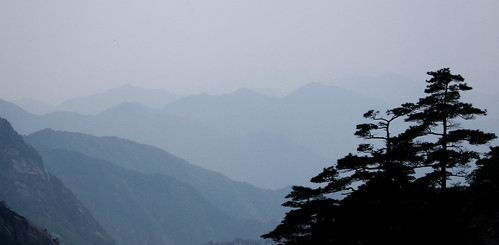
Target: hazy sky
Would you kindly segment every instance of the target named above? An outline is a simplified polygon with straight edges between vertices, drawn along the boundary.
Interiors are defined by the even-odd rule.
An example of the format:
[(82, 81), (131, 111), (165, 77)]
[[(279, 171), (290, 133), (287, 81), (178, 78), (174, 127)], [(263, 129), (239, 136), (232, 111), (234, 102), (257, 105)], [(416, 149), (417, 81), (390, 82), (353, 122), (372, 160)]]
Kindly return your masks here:
[(261, 89), (270, 88), (290, 90), (313, 81), (329, 81), (358, 76), (377, 76), (393, 72), (421, 82), (428, 78), (424, 72), (450, 66), (453, 72), (462, 74), (476, 90), (499, 93), (499, 1), (423, 0), (414, 1), (392, 0), (381, 1), (329, 0), (320, 1), (270, 0), (91, 0), (80, 1), (60, 0), (0, 0), (0, 98), (9, 100), (27, 97), (57, 104), (68, 98), (96, 93), (128, 83), (147, 88), (163, 88), (170, 91), (230, 91), (242, 87)]

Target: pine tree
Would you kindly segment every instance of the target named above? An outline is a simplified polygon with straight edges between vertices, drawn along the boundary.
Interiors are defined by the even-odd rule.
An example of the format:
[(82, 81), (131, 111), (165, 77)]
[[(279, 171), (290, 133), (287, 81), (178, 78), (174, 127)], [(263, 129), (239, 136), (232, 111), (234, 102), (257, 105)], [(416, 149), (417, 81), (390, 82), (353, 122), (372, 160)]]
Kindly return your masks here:
[(495, 185), (499, 188), (499, 145), (494, 147), (490, 147), (490, 151), (486, 154), (484, 158), (482, 158), (476, 162), (478, 168), (474, 170), (474, 172), (469, 176), (471, 181), (472, 185), (476, 185), (481, 183), (483, 181), (488, 181)]
[[(339, 160), (336, 165), (326, 168), (316, 176), (311, 179), (311, 183), (322, 184), (322, 187), (314, 188), (295, 186), (287, 198), (292, 199), (282, 205), (292, 208), (281, 223), (275, 230), (262, 236), (284, 244), (347, 244), (371, 240), (372, 234), (378, 234), (381, 240), (387, 244), (395, 244), (406, 230), (405, 226), (398, 228), (389, 228), (401, 223), (401, 213), (405, 213), (407, 198), (408, 186), (412, 179), (413, 170), (411, 164), (414, 160), (412, 152), (412, 139), (406, 134), (396, 135), (391, 131), (394, 122), (410, 112), (405, 108), (400, 107), (386, 112), (384, 116), (380, 116), (380, 112), (371, 110), (363, 115), (372, 122), (357, 125), (355, 135), (364, 139), (372, 141), (382, 141), (381, 147), (375, 148), (374, 144), (360, 144), (357, 150), (359, 155), (350, 154)], [(358, 186), (359, 181), (362, 185)]]
[(337, 201), (325, 197), (321, 188), (316, 189), (307, 187), (297, 186), (293, 186), (293, 191), (285, 197), (292, 200), (283, 203), (283, 206), (292, 208), (278, 226), (272, 231), (266, 234), (262, 235), (262, 238), (271, 239), (279, 243), (291, 245), (300, 244), (327, 244), (331, 239), (334, 220), (332, 210), (337, 208)]
[[(473, 145), (483, 145), (497, 137), (491, 133), (485, 133), (479, 130), (461, 129), (458, 119), (471, 120), (477, 116), (486, 115), (486, 111), (474, 107), (469, 103), (462, 102), (460, 92), (468, 91), (473, 89), (464, 82), (464, 78), (460, 75), (452, 75), (449, 68), (445, 68), (437, 71), (433, 71), (426, 73), (433, 77), (427, 81), (427, 86), (425, 92), (428, 96), (420, 99), (418, 103), (412, 106), (415, 110), (408, 117), (407, 121), (416, 122), (422, 136), (430, 136), (428, 137), (423, 137), (423, 143), (419, 144), (426, 159), (423, 165), (432, 167), (436, 170), (426, 175), (426, 177), (429, 181), (438, 183), (442, 191), (447, 189), (447, 181), (450, 176), (457, 176), (464, 177), (462, 170), (468, 166), (471, 161), (479, 157), (478, 152), (463, 147), (464, 142)], [(448, 171), (455, 168), (461, 170), (457, 172)]]
[[(420, 99), (418, 103), (406, 103), (383, 114), (378, 111), (370, 110), (363, 116), (371, 122), (357, 125), (355, 135), (369, 141), (358, 146), (356, 155), (351, 153), (337, 161), (335, 165), (326, 168), (310, 181), (321, 186), (317, 188), (297, 187), (287, 196), (290, 200), (282, 205), (292, 208), (281, 223), (275, 230), (262, 236), (283, 244), (444, 244), (459, 242), (448, 235), (455, 233), (454, 220), (462, 211), (466, 198), (466, 188), (447, 188), (447, 179), (456, 173), (449, 171), (456, 167), (463, 167), (479, 157), (479, 152), (467, 149), (468, 145), (483, 145), (495, 138), (494, 134), (459, 128), (458, 119), (470, 120), (487, 112), (460, 100), (460, 92), (471, 90), (460, 75), (453, 75), (448, 68), (427, 73), (432, 76), (425, 91), (429, 96)], [(434, 171), (423, 177), (416, 178), (415, 169), (433, 167)], [(398, 135), (393, 131), (394, 123), (405, 121), (405, 126)], [(496, 162), (497, 148), (492, 148), (489, 158)], [(483, 161), (479, 161), (482, 170), (491, 166)], [(484, 174), (484, 170), (475, 174), (476, 181), (478, 174)], [(435, 187), (435, 183), (440, 186), (441, 191)]]
[(376, 148), (373, 143), (365, 143), (358, 146), (357, 150), (360, 155), (356, 155), (350, 154), (337, 161), (337, 168), (347, 172), (353, 170), (352, 181), (369, 181), (375, 179), (383, 179), (398, 183), (407, 182), (412, 179), (411, 175), (413, 172), (413, 163), (418, 161), (411, 152), (414, 152), (413, 139), (409, 133), (394, 135), (393, 130), (393, 124), (397, 119), (401, 118), (411, 111), (407, 105), (386, 111), (385, 116), (381, 116), (379, 111), (370, 110), (364, 114), (364, 118), (371, 120), (372, 122), (357, 125), (355, 135), (366, 140), (382, 141), (381, 147)]

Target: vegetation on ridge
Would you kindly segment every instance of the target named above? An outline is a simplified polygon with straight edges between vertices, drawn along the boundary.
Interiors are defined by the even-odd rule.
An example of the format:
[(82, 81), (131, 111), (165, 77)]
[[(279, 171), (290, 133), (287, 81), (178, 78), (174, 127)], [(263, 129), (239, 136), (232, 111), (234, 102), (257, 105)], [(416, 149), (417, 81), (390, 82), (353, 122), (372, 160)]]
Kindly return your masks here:
[[(459, 127), (459, 120), (471, 120), (480, 115), (485, 115), (486, 111), (474, 107), (470, 104), (462, 102), (460, 92), (471, 90), (460, 75), (451, 75), (449, 67), (433, 72), (427, 72), (430, 77), (425, 92), (429, 95), (415, 103), (406, 103), (383, 114), (372, 109), (363, 115), (371, 122), (358, 125), (355, 135), (369, 141), (357, 148), (358, 154), (350, 154), (338, 160), (336, 164), (325, 169), (310, 181), (321, 185), (316, 188), (295, 186), (283, 206), (291, 208), (277, 228), (261, 237), (272, 239), (281, 244), (474, 244), (481, 239), (499, 240), (498, 234), (485, 232), (498, 229), (499, 213), (498, 205), (480, 209), (486, 202), (497, 203), (498, 195), (497, 148), (492, 148), (487, 158), (476, 162), (481, 166), (470, 175), (470, 164), (479, 159), (481, 155), (472, 147), (484, 145), (497, 137), (493, 134)], [(448, 186), (452, 179), (472, 176), (472, 187), (456, 184)], [(478, 209), (489, 213), (479, 225), (473, 223)], [(405, 129), (396, 135), (394, 123), (405, 123)], [(481, 186), (484, 180), (488, 188)], [(372, 143), (379, 140), (383, 143)]]

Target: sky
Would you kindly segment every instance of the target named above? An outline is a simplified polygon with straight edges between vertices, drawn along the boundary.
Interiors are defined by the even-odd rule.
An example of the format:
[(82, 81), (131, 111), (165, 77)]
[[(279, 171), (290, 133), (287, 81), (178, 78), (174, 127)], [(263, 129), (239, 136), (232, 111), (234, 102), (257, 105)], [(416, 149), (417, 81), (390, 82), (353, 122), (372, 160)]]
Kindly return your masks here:
[(499, 0), (420, 0), (416, 1), (394, 0), (365, 1), (355, 0), (148, 0), (91, 0), (79, 1), (57, 0), (0, 0), (0, 99), (12, 100), (24, 98), (35, 99), (55, 105), (70, 98), (89, 95), (126, 84), (131, 84), (146, 88), (162, 88), (172, 92), (185, 93), (206, 91), (211, 92), (229, 92), (239, 88), (292, 90), (311, 82), (337, 83), (355, 77), (378, 77), (387, 74), (396, 74), (418, 81), (428, 80), (427, 71), (450, 67), (452, 72), (462, 74), (477, 91), (499, 94), (499, 45)]

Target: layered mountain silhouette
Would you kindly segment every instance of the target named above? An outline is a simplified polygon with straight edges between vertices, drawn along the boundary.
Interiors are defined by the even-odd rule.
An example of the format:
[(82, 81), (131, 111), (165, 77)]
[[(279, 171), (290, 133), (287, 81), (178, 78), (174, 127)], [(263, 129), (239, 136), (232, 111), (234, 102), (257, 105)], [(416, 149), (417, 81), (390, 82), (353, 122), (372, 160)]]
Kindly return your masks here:
[[(181, 97), (176, 94), (168, 92), (162, 89), (149, 89), (137, 87), (126, 83), (125, 85), (92, 95), (88, 96), (75, 98), (67, 100), (60, 104), (52, 108), (52, 111), (60, 111), (75, 112), (84, 115), (93, 115), (98, 114), (108, 109), (118, 105), (124, 102), (135, 102), (143, 104), (151, 108), (160, 108)], [(31, 104), (25, 103), (23, 104), (28, 108), (34, 108)]]
[(52, 112), (55, 110), (55, 106), (36, 100), (25, 98), (12, 101), (15, 104), (20, 107), (29, 112), (37, 115), (41, 115)]
[(202, 244), (211, 240), (222, 241), (238, 237), (255, 238), (270, 228), (273, 224), (234, 218), (216, 208), (197, 191), (189, 185), (175, 178), (161, 174), (146, 174), (128, 170), (105, 161), (89, 157), (80, 153), (62, 150), (54, 150), (41, 153), (47, 164), (48, 169), (61, 179), (75, 194), (116, 241), (123, 245), (146, 244), (156, 245), (165, 244), (177, 245)]
[(61, 150), (79, 153), (95, 159), (108, 162), (125, 169), (145, 174), (160, 174), (174, 178), (190, 185), (215, 207), (232, 216), (242, 219), (252, 219), (262, 221), (268, 221), (281, 218), (284, 211), (280, 206), (289, 189), (285, 189), (278, 191), (266, 190), (255, 187), (246, 183), (236, 182), (218, 173), (195, 166), (158, 148), (115, 137), (98, 137), (86, 134), (57, 131), (46, 129), (27, 136), (24, 139), (43, 153), (54, 150)]
[(347, 152), (355, 148), (352, 143), (344, 140), (351, 138), (355, 129), (354, 125), (362, 120), (362, 114), (372, 108), (386, 108), (387, 106), (383, 101), (363, 96), (341, 88), (317, 83), (311, 83), (282, 98), (270, 98), (246, 89), (239, 90), (231, 94), (220, 96), (211, 96), (205, 95), (191, 96), (180, 99), (166, 106), (162, 111), (169, 114), (183, 117), (202, 122), (206, 125), (219, 131), (234, 135), (245, 135), (256, 132), (270, 132), (281, 135), (321, 155), (334, 159), (338, 156), (338, 152)]
[(60, 177), (63, 181), (89, 209), (115, 240), (121, 244), (202, 244), (210, 240), (217, 241), (230, 240), (239, 237), (256, 238), (277, 223), (284, 213), (281, 205), (288, 190), (274, 191), (260, 189), (244, 183), (235, 182), (220, 174), (200, 168), (157, 148), (114, 137), (97, 137), (79, 133), (59, 132), (48, 129), (26, 136), (26, 140), (41, 152), (49, 171)]
[(261, 187), (277, 189), (294, 184), (306, 184), (312, 175), (333, 162), (338, 156), (355, 149), (357, 141), (351, 137), (355, 124), (362, 120), (361, 114), (373, 107), (382, 107), (383, 102), (358, 95), (336, 87), (315, 83), (302, 88), (283, 98), (271, 98), (246, 89), (239, 90), (231, 94), (218, 96), (212, 96), (204, 94), (185, 97), (169, 104), (165, 108), (153, 110), (135, 102), (127, 102), (93, 116), (84, 116), (76, 113), (58, 112), (37, 116), (27, 113), (14, 105), (7, 102), (0, 103), (0, 114), (9, 119), (20, 132), (27, 134), (46, 128), (69, 131), (88, 133), (99, 136), (117, 136), (156, 146), (185, 159), (192, 163), (224, 174), (235, 180), (244, 181)]
[(60, 239), (65, 244), (115, 244), (112, 240), (84, 206), (58, 178), (48, 173), (44, 166), (41, 158), (37, 151), (25, 143), (21, 136), (16, 133), (7, 120), (0, 117), (0, 199), (8, 203), (11, 209), (46, 229), (55, 237)]
[[(169, 103), (161, 109), (153, 109), (137, 102), (124, 102), (97, 115), (84, 116), (80, 114), (68, 112), (55, 112), (42, 116), (38, 116), (28, 113), (11, 103), (0, 101), (0, 115), (10, 119), (16, 129), (25, 134), (32, 133), (45, 128), (93, 134), (99, 136), (116, 136), (159, 147), (194, 164), (223, 174), (233, 179), (266, 188), (278, 189), (293, 184), (306, 185), (310, 177), (349, 152), (354, 152), (360, 140), (352, 136), (355, 130), (355, 125), (364, 122), (362, 114), (371, 109), (383, 110), (393, 107), (380, 100), (361, 95), (337, 87), (313, 83), (299, 89), (285, 97), (279, 98), (268, 97), (247, 89), (242, 89), (230, 94), (214, 96), (206, 94), (188, 96)], [(484, 123), (478, 118), (475, 123), (483, 123), (483, 129), (494, 132), (496, 119), (491, 114)]]
[[(52, 130), (45, 130), (26, 137), (40, 151), (48, 169), (54, 176), (47, 172), (36, 150), (25, 144), (22, 138), (16, 134), (5, 119), (1, 124), (2, 173), (0, 199), (9, 201), (14, 209), (45, 227), (66, 244), (114, 244), (105, 231), (119, 244), (170, 244), (174, 245), (203, 244), (209, 241), (221, 241), (234, 239), (238, 237), (254, 239), (274, 226), (285, 211), (279, 205), (288, 189), (280, 192), (259, 189), (247, 184), (234, 182), (219, 174), (192, 165), (157, 148), (114, 137), (98, 137), (76, 133), (57, 132)], [(96, 222), (90, 214), (97, 218)]]

